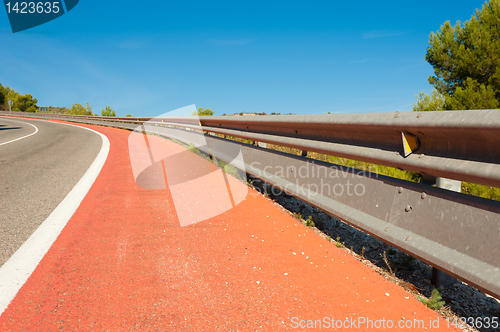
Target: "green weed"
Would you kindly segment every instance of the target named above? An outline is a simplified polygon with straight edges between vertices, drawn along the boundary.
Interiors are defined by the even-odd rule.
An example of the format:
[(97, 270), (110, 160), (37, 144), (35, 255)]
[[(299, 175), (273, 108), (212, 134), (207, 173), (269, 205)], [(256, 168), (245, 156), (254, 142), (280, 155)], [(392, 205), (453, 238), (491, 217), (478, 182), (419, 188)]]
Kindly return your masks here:
[(345, 246), (343, 242), (340, 242), (340, 236), (337, 236), (336, 241), (336, 247), (340, 248), (344, 248)]
[(315, 224), (312, 216), (309, 216), (305, 223), (306, 226), (311, 227), (315, 227)]
[(439, 310), (445, 303), (446, 302), (442, 301), (441, 302), (442, 298), (438, 290), (439, 289), (434, 288), (429, 299), (427, 299), (420, 297), (419, 298), (420, 301), (429, 308), (433, 310)]

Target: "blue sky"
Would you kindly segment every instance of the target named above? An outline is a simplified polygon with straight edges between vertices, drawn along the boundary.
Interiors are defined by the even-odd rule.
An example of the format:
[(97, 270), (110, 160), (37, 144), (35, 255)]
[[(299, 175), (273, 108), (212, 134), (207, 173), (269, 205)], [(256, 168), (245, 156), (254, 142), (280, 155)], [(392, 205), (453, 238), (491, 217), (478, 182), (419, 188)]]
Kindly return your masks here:
[(424, 58), (431, 30), (436, 32), (445, 21), (467, 21), (484, 0), (396, 1), (110, 1), (81, 0), (73, 10), (55, 20), (29, 30), (12, 34), (5, 9), (0, 9), (0, 82), (23, 94), (30, 93), (37, 97), (41, 106), (70, 106), (74, 103), (89, 103), (98, 115), (105, 105), (113, 106), (118, 115), (155, 116), (190, 104), (214, 110), (216, 115), (238, 112), (295, 113), (299, 114), (410, 111), (416, 94), (424, 89), (429, 95), (433, 87), (426, 80), (434, 72)]

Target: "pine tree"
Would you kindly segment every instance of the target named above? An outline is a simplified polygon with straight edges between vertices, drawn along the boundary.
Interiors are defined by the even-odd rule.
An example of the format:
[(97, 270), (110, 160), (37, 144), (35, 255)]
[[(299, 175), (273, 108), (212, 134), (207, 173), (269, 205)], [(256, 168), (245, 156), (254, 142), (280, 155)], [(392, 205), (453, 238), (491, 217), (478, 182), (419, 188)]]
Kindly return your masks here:
[(445, 22), (437, 32), (430, 35), (429, 47), (425, 58), (434, 68), (435, 76), (430, 76), (429, 81), (445, 99), (443, 109), (454, 110), (477, 109), (489, 109), (498, 107), (500, 99), (500, 0), (492, 0), (486, 2), (481, 10), (477, 10), (470, 20), (466, 21), (463, 25), (459, 21), (452, 27), (449, 21)]

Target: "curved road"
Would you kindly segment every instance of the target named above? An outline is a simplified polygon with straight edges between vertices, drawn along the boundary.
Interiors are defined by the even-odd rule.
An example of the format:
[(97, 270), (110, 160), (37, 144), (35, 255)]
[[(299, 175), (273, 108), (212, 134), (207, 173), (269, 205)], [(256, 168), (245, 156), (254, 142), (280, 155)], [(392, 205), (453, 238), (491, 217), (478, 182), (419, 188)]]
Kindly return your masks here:
[(37, 120), (0, 117), (0, 267), (4, 264), (61, 202), (81, 178), (95, 159), (102, 145), (102, 140), (98, 135), (82, 128), (53, 122)]
[[(431, 329), (435, 331), (458, 331), (406, 291), (390, 282), (334, 244), (327, 241), (242, 182), (234, 181), (236, 192), (244, 189), (248, 194), (242, 202), (224, 213), (198, 223), (182, 227), (172, 193), (179, 185), (172, 182), (163, 190), (145, 189), (136, 184), (131, 164), (129, 144), (130, 132), (114, 128), (81, 125), (105, 135), (105, 145), (110, 144), (106, 160), (92, 186), (60, 234), (26, 281), (20, 281), (0, 272), (0, 331), (40, 330), (103, 331), (109, 330), (160, 331), (268, 331), (306, 330), (320, 321), (343, 330), (379, 330), (382, 322), (391, 322), (393, 327), (409, 326), (418, 328), (380, 329), (396, 331)], [(39, 184), (38, 194), (47, 199), (58, 193), (54, 188), (75, 181), (85, 168), (76, 164), (92, 146), (93, 135), (57, 124), (29, 121), (39, 127), (40, 133), (18, 141), (27, 151), (10, 147), (10, 157), (19, 158), (18, 167), (36, 163), (41, 166), (19, 171), (28, 181), (27, 191)], [(161, 150), (177, 155), (186, 152), (185, 148), (156, 136), (149, 136), (148, 142)], [(192, 153), (183, 155), (187, 161), (169, 164), (175, 166), (193, 165), (212, 168), (212, 163)], [(200, 188), (214, 186), (210, 177), (204, 177), (193, 187), (190, 183), (182, 193), (194, 197)], [(224, 192), (210, 198), (207, 205), (193, 202), (200, 210), (221, 199)], [(2, 295), (2, 289), (6, 293), (19, 284), (11, 300)], [(360, 324), (361, 318), (371, 321), (375, 329)], [(25, 206), (40, 200), (24, 199)], [(17, 176), (13, 160), (10, 175)], [(35, 180), (35, 175), (39, 175), (46, 180)], [(11, 204), (22, 204), (13, 198)]]

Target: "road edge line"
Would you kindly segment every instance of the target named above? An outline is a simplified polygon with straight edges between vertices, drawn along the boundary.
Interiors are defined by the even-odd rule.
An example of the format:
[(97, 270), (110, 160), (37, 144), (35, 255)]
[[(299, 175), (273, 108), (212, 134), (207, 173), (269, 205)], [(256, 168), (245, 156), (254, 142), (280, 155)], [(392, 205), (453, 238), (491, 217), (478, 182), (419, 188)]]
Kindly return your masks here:
[(0, 146), (5, 145), (9, 143), (11, 143), (34, 135), (40, 130), (37, 129), (39, 128), (34, 125), (27, 122), (20, 121), (16, 120), (11, 120), (11, 121), (23, 123), (28, 124), (35, 128), (36, 129), (35, 132), (25, 136), (9, 141), (8, 142), (0, 143)]
[(26, 241), (9, 259), (4, 265), (0, 267), (0, 317), (5, 310), (34, 271), (80, 205), (98, 176), (107, 159), (110, 148), (110, 143), (108, 138), (104, 135), (92, 129), (70, 124), (60, 123), (73, 126), (91, 131), (101, 136), (102, 142), (101, 148), (95, 159), (82, 177), (63, 200), (46, 219)]

